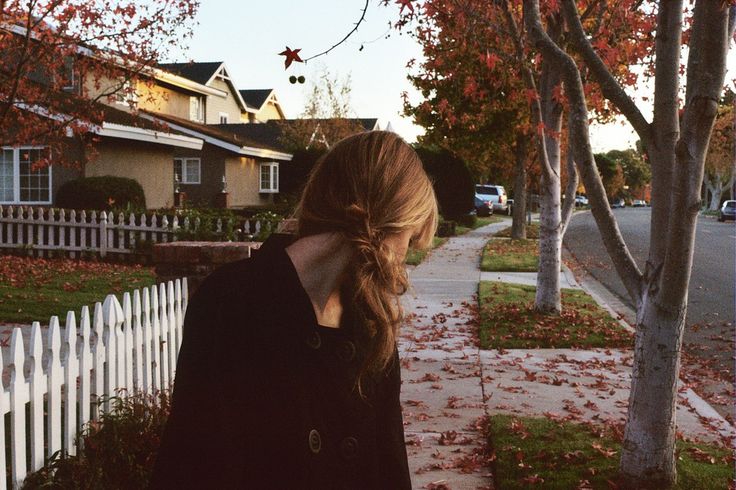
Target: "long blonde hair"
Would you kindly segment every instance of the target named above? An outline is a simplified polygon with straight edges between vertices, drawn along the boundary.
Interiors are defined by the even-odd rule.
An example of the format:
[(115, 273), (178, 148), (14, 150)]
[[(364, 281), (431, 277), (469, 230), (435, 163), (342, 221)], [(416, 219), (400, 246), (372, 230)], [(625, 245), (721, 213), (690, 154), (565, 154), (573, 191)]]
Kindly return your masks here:
[(350, 269), (349, 289), (353, 306), (370, 341), (359, 379), (366, 373), (376, 373), (384, 371), (393, 356), (398, 331), (402, 318), (402, 312), (398, 296), (406, 291), (408, 284), (403, 257), (398, 257), (385, 242), (385, 236), (410, 229), (414, 230), (411, 241), (413, 247), (421, 249), (429, 248), (436, 230), (438, 218), (437, 204), (432, 185), (416, 152), (395, 133), (383, 131), (369, 131), (350, 136), (338, 142), (316, 164), (309, 177), (296, 211), (298, 237), (333, 231), (342, 232), (356, 250), (356, 260)]

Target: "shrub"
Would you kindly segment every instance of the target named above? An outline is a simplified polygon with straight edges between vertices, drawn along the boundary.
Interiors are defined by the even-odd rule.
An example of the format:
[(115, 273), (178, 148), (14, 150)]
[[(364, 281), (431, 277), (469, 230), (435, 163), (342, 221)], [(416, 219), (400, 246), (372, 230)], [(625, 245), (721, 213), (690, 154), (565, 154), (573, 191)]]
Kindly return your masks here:
[[(279, 192), (275, 197), (279, 204), (287, 208), (283, 211), (289, 211), (293, 210), (297, 202), (308, 179), (310, 173), (319, 158), (325, 153), (324, 149), (303, 149), (293, 151), (293, 159), (286, 165), (279, 166)], [(290, 212), (280, 213), (283, 214), (290, 214)]]
[(468, 214), (474, 207), (474, 186), (473, 179), (465, 163), (447, 150), (436, 150), (420, 146), (416, 150), (423, 164), (425, 170), (432, 180), (440, 211), (447, 220), (456, 220)]
[(469, 228), (475, 228), (478, 220), (476, 214), (464, 214), (456, 217), (455, 219), (459, 225)]
[(251, 219), (253, 221), (261, 221), (261, 226), (260, 231), (253, 238), (253, 240), (261, 242), (265, 241), (273, 232), (275, 232), (278, 225), (283, 218), (279, 215), (270, 211), (265, 211), (253, 215)]
[(122, 209), (132, 212), (145, 211), (146, 207), (145, 195), (141, 186), (136, 180), (127, 178), (111, 176), (101, 176), (97, 177), (85, 177), (64, 183), (57, 192), (56, 201), (58, 207), (72, 209), (108, 211), (115, 209)]
[[(179, 227), (175, 234), (176, 240), (207, 241), (232, 241), (238, 239), (238, 235), (235, 225), (237, 220), (235, 214), (230, 210), (215, 208), (194, 208), (190, 209), (177, 210), (176, 213), (178, 217)], [(189, 229), (184, 228), (184, 222), (187, 217), (189, 220)], [(217, 231), (217, 220), (221, 220), (221, 231)]]
[(150, 479), (167, 419), (170, 412), (170, 395), (168, 390), (163, 390), (154, 395), (137, 393), (124, 397), (111, 397), (111, 411), (101, 415), (99, 421), (92, 421), (86, 424), (77, 440), (78, 453), (74, 457), (56, 452), (41, 470), (26, 476), (23, 489), (42, 488), (67, 489), (108, 489), (146, 488)]
[(447, 221), (443, 220), (438, 223), (438, 227), (436, 235), (439, 237), (450, 237), (456, 235), (456, 222), (452, 221)]

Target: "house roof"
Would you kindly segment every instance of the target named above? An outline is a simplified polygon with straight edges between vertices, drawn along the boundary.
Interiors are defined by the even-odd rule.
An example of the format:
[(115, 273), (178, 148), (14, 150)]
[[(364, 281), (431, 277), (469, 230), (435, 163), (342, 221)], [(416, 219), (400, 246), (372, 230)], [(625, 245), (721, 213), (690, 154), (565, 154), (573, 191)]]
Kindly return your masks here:
[(273, 138), (257, 131), (251, 132), (239, 130), (238, 126), (267, 126), (262, 124), (240, 124), (206, 125), (166, 114), (143, 111), (147, 113), (148, 117), (154, 120), (158, 119), (164, 122), (173, 129), (179, 132), (204, 139), (204, 141), (241, 155), (246, 155), (279, 160), (291, 160), (292, 155), (284, 150), (283, 145), (278, 144), (277, 138)]
[(229, 132), (237, 135), (245, 139), (278, 151), (287, 151), (286, 147), (280, 140), (283, 131), (276, 121), (269, 121), (265, 123), (250, 123), (228, 124), (220, 124), (215, 126), (221, 130)]
[(68, 122), (72, 119), (74, 114), (82, 114), (86, 112), (100, 114), (101, 118), (96, 118), (95, 123), (79, 118), (74, 123), (87, 126), (83, 130), (99, 136), (132, 140), (192, 149), (201, 149), (202, 141), (179, 132), (173, 131), (159, 123), (141, 117), (136, 113), (132, 113), (100, 102), (82, 98), (73, 94), (62, 91), (47, 93), (46, 103), (32, 102), (33, 103), (16, 102), (15, 106), (19, 109), (62, 123)]
[(248, 106), (256, 110), (258, 110), (263, 106), (270, 96), (274, 89), (248, 89), (244, 90), (239, 90), (241, 96)]
[[(288, 151), (287, 147), (281, 140), (284, 126), (290, 126), (300, 127), (297, 125), (311, 124), (314, 126), (306, 126), (309, 130), (315, 132), (314, 138), (324, 138), (324, 134), (320, 136), (321, 132), (320, 123), (327, 121), (329, 119), (318, 119), (294, 119), (272, 120), (262, 123), (219, 124), (214, 126), (222, 130), (239, 136), (256, 144), (262, 145), (278, 151)], [(377, 127), (378, 118), (350, 118), (349, 121), (363, 127), (366, 131), (370, 131)]]
[(222, 65), (223, 61), (215, 62), (199, 62), (177, 63), (163, 63), (158, 65), (159, 68), (165, 70), (201, 84), (206, 85), (212, 78)]
[[(215, 62), (199, 62), (177, 63), (169, 63), (159, 64), (158, 68), (177, 75), (181, 77), (210, 88), (209, 85), (216, 76), (222, 73), (224, 81), (229, 87), (241, 110), (245, 112), (254, 111), (243, 99), (229, 75), (229, 71), (226, 66), (224, 61), (217, 61)], [(220, 96), (223, 97), (227, 94), (218, 90)]]

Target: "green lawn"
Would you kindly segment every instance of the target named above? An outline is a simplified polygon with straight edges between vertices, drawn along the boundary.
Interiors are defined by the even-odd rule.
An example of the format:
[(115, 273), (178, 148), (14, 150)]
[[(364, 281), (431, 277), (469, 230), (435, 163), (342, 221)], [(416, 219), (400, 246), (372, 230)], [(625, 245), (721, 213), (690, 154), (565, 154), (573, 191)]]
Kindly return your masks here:
[(539, 261), (538, 244), (538, 240), (525, 240), (493, 239), (488, 242), (484, 248), (482, 253), (481, 266), (481, 271), (525, 272), (537, 272)]
[[(527, 225), (526, 229), (527, 233), (527, 239), (539, 239), (539, 222), (534, 222)], [(510, 226), (503, 229), (493, 235), (497, 237), (510, 238), (511, 234), (512, 227)]]
[(562, 304), (563, 310), (560, 315), (543, 315), (532, 310), (536, 288), (531, 286), (485, 281), (481, 281), (479, 288), (480, 326), (479, 333), (481, 348), (488, 349), (506, 348), (633, 347), (633, 336), (628, 332), (587, 294), (579, 290), (562, 289)]
[[(411, 248), (408, 251), (407, 256), (405, 262), (408, 265), (419, 265), (424, 259), (429, 251), (423, 250), (419, 250)], [(449, 239), (444, 237), (433, 237), (432, 249), (439, 247)]]
[(108, 293), (124, 293), (155, 283), (155, 275), (152, 268), (139, 266), (78, 261), (66, 259), (43, 259), (26, 257), (4, 256), (0, 262), (0, 322), (11, 323), (24, 323), (35, 321), (47, 324), (51, 315), (58, 315), (63, 323), (67, 310), (73, 310), (78, 314), (83, 305), (92, 305), (98, 301), (103, 301)]
[[(553, 421), (546, 418), (532, 418), (495, 415), (488, 420), (487, 433), (490, 448), (496, 459), (492, 462), (497, 488), (514, 490), (519, 489), (537, 488), (565, 490), (579, 488), (608, 489), (621, 487), (608, 484), (616, 482), (621, 445), (619, 432), (602, 426), (586, 426), (568, 422)], [(733, 477), (733, 457), (727, 449), (714, 446), (676, 441), (678, 482), (675, 488), (693, 490), (727, 489)], [(589, 484), (582, 486), (584, 479)]]
[(458, 224), (456, 227), (456, 235), (461, 235), (466, 233), (470, 231), (487, 225), (504, 221), (503, 217), (493, 215), (488, 217), (478, 217), (474, 226), (470, 227), (462, 226)]

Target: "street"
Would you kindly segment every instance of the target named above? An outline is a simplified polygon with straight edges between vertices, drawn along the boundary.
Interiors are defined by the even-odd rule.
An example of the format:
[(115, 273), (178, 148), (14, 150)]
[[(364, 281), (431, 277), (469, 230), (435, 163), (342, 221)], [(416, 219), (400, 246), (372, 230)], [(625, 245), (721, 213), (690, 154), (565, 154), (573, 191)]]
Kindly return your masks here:
[[(734, 301), (736, 283), (734, 262), (736, 255), (736, 225), (732, 222), (720, 223), (716, 219), (701, 216), (698, 221), (692, 273), (689, 291), (689, 302), (687, 316), (687, 326), (684, 337), (686, 351), (708, 358), (717, 359), (717, 369), (728, 369), (733, 375), (733, 348), (735, 308)], [(564, 238), (565, 245), (582, 265), (597, 279), (629, 305), (633, 307), (604, 247), (591, 212), (581, 212), (574, 215)], [(623, 236), (642, 271), (648, 253), (650, 208), (625, 208), (613, 210)]]

